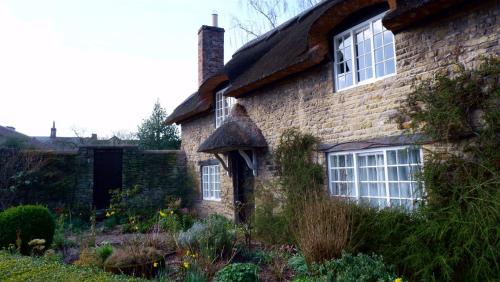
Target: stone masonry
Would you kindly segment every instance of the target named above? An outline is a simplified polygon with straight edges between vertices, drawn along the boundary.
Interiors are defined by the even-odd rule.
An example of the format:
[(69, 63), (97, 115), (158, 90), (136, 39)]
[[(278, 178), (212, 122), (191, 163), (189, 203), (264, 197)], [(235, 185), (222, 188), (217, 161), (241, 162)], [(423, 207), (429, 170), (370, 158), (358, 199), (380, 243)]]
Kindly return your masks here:
[[(245, 107), (249, 115), (261, 130), (270, 147), (265, 153), (259, 155), (259, 167), (257, 181), (265, 181), (273, 178), (274, 169), (272, 153), (282, 132), (286, 128), (295, 127), (318, 136), (323, 144), (334, 144), (402, 134), (396, 123), (389, 120), (396, 113), (401, 101), (411, 90), (411, 86), (415, 79), (432, 77), (439, 71), (454, 69), (454, 64), (458, 62), (470, 67), (479, 65), (481, 56), (500, 56), (500, 26), (498, 19), (500, 12), (500, 6), (492, 0), (467, 11), (450, 11), (448, 15), (443, 15), (436, 19), (395, 34), (397, 74), (373, 83), (335, 92), (332, 65), (330, 61), (262, 88), (239, 99), (238, 102)], [(213, 113), (182, 123), (182, 149), (186, 154), (188, 164), (199, 177), (200, 169), (199, 161), (214, 159), (210, 154), (197, 153), (198, 146), (215, 130), (215, 118)], [(230, 207), (232, 202), (232, 182), (221, 167), (223, 196), (221, 202), (199, 201), (199, 208), (202, 213), (223, 213), (231, 217), (233, 213)], [(325, 164), (324, 154), (319, 154), (318, 162)]]

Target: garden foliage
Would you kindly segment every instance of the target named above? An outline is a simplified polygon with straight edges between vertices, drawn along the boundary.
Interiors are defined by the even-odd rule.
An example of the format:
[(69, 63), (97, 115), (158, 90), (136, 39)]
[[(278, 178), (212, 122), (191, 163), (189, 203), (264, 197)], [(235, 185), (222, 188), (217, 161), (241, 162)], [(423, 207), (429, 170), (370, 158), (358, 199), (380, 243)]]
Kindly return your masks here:
[(226, 266), (216, 273), (215, 281), (220, 282), (254, 282), (259, 281), (258, 276), (259, 268), (257, 265), (249, 263), (233, 263), (235, 264), (230, 264)]
[(194, 252), (198, 252), (205, 257), (213, 260), (227, 256), (232, 250), (235, 238), (235, 232), (233, 223), (221, 215), (213, 214), (201, 221), (194, 223), (192, 227), (185, 231), (179, 233), (178, 238), (179, 245), (184, 248), (187, 248)]
[(113, 275), (95, 268), (84, 268), (76, 266), (64, 264), (44, 258), (36, 258), (24, 256), (12, 255), (0, 250), (0, 281), (31, 281), (35, 282), (56, 281), (106, 282), (148, 281), (120, 275)]
[(21, 253), (28, 255), (30, 251), (28, 244), (32, 239), (45, 239), (46, 246), (50, 246), (52, 242), (55, 230), (55, 220), (49, 210), (43, 206), (25, 205), (10, 208), (0, 213), (0, 247), (8, 248), (10, 244), (16, 245), (20, 249)]
[(500, 281), (500, 241), (498, 237), (500, 230), (500, 113), (500, 58), (484, 59), (478, 69), (467, 69), (462, 66), (458, 67), (459, 71), (453, 74), (440, 74), (433, 80), (425, 80), (416, 84), (414, 91), (403, 104), (399, 121), (410, 120), (412, 132), (420, 132), (434, 140), (444, 148), (428, 154), (422, 178), (425, 183), (427, 204), (416, 212), (421, 222), (408, 226), (407, 237), (394, 247), (398, 255), (394, 257), (394, 262), (417, 280), (434, 281)]

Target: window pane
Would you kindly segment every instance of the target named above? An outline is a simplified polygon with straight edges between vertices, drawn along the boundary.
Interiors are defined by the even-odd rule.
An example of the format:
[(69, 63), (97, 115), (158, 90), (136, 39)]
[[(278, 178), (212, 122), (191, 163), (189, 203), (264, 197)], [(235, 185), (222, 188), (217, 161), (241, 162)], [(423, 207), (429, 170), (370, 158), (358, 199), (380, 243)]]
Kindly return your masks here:
[(382, 24), (381, 19), (377, 20), (376, 20), (373, 25), (374, 32), (377, 33), (382, 32)]
[(382, 38), (382, 34), (376, 34), (374, 37), (374, 47), (377, 48), (381, 47), (383, 45)]
[(381, 48), (379, 48), (375, 50), (375, 60), (376, 62), (380, 62), (383, 61), (383, 49)]
[(397, 167), (388, 167), (388, 175), (389, 181), (397, 181), (398, 179), (398, 172)]
[(368, 184), (366, 183), (361, 183), (359, 184), (360, 190), (360, 196), (368, 196)]
[(389, 192), (391, 197), (399, 197), (399, 185), (396, 183), (389, 183)]
[(411, 149), (409, 150), (410, 162), (412, 164), (420, 164), (420, 150), (416, 149)]
[(383, 63), (378, 63), (380, 64), (376, 64), (376, 76), (379, 77), (384, 76), (384, 67)]
[(351, 154), (347, 155), (346, 156), (346, 166), (351, 167), (353, 167), (353, 155)]
[(385, 62), (385, 67), (386, 75), (395, 73), (395, 69), (394, 60), (392, 59), (389, 60)]
[(398, 163), (401, 164), (408, 164), (408, 153), (406, 149), (402, 149), (404, 150), (398, 150)]
[(352, 72), (351, 72), (347, 74), (346, 77), (346, 87), (349, 86), (353, 85), (353, 83)]
[(393, 42), (393, 35), (391, 31), (384, 31), (383, 35), (384, 39), (383, 38), (384, 44), (387, 44)]
[(397, 164), (397, 158), (396, 160), (397, 154), (396, 156), (396, 151), (392, 150), (391, 151), (387, 151), (388, 163), (389, 165), (393, 165)]
[(401, 195), (399, 195), (403, 198), (411, 198), (411, 184), (409, 183), (400, 183), (400, 191)]
[(409, 181), (410, 179), (409, 171), (409, 167), (407, 166), (400, 166), (399, 168), (398, 166), (398, 171), (399, 181)]
[(384, 59), (386, 59), (386, 60), (390, 58), (393, 58), (394, 56), (394, 52), (393, 45), (391, 44), (387, 45), (385, 45), (384, 48)]

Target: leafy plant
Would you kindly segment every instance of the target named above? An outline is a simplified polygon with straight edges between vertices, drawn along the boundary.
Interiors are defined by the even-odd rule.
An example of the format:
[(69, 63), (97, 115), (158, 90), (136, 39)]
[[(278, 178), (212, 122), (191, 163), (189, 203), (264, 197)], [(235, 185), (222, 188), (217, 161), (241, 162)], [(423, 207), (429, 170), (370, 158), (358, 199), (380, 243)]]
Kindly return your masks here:
[(179, 244), (183, 247), (188, 248), (192, 250), (199, 251), (200, 254), (210, 259), (214, 259), (226, 256), (232, 251), (232, 247), (235, 239), (235, 232), (233, 224), (228, 219), (223, 216), (215, 214), (213, 214), (200, 222), (195, 222), (191, 228), (184, 232), (180, 232), (178, 238)]
[(420, 132), (436, 141), (449, 141), (445, 144), (439, 144), (434, 152), (428, 154), (422, 176), (427, 194), (427, 203), (418, 212), (421, 222), (413, 226), (407, 237), (395, 247), (397, 256), (393, 258), (397, 264), (416, 280), (435, 281), (496, 281), (500, 279), (499, 265), (500, 247), (498, 238), (500, 217), (500, 149), (500, 112), (498, 108), (500, 97), (500, 58), (486, 58), (477, 69), (467, 69), (463, 66), (458, 66), (458, 71), (452, 74), (440, 73), (435, 80), (420, 81), (414, 86), (414, 90), (402, 104), (399, 121), (409, 123), (411, 132)]
[(383, 262), (382, 257), (375, 255), (370, 256), (363, 254), (359, 254), (355, 256), (343, 252), (341, 259), (326, 261), (321, 264), (312, 263), (311, 268), (311, 273), (313, 276), (331, 281), (345, 282), (356, 281), (364, 282), (379, 281), (394, 281), (397, 277), (392, 267), (388, 266)]
[(112, 246), (108, 244), (105, 244), (100, 246), (95, 249), (96, 253), (101, 259), (104, 262), (113, 252), (113, 248)]
[(27, 243), (34, 239), (44, 239), (46, 246), (50, 246), (52, 242), (55, 230), (55, 221), (52, 215), (47, 208), (42, 206), (24, 205), (10, 208), (0, 213), (0, 247), (4, 247), (6, 248), (11, 244), (16, 244), (16, 240), (20, 240), (21, 246), (20, 251), (24, 254), (29, 255), (31, 251)]
[(168, 115), (157, 100), (154, 106), (153, 112), (149, 118), (144, 120), (142, 124), (138, 127), (138, 131), (137, 135), (139, 139), (139, 146), (144, 149), (158, 150), (173, 149), (179, 149), (181, 140), (179, 135), (177, 125), (167, 125), (165, 121)]
[(109, 282), (148, 281), (122, 275), (114, 275), (95, 268), (86, 268), (64, 264), (56, 260), (43, 257), (39, 258), (15, 255), (11, 255), (4, 251), (0, 251), (0, 281), (31, 281), (35, 282), (52, 281), (107, 281)]
[(220, 282), (249, 282), (258, 281), (258, 275), (259, 269), (256, 265), (248, 263), (235, 263), (228, 265), (222, 269), (216, 274), (215, 281)]

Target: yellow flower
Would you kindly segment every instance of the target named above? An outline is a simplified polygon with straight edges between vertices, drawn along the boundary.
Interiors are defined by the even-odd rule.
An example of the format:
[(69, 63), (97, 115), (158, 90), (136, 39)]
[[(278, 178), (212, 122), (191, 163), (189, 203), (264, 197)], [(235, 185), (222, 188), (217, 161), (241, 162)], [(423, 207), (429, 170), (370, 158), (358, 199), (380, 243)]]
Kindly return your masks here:
[(188, 250), (187, 249), (186, 255), (189, 256), (190, 255), (190, 251)]
[(157, 266), (158, 268), (158, 262), (154, 262), (153, 266), (156, 268)]
[(161, 217), (165, 217), (168, 215), (162, 211), (161, 211), (159, 212)]
[(106, 217), (110, 217), (112, 215), (108, 212), (106, 212)]
[(170, 211), (171, 216), (174, 212), (172, 211)]
[(112, 210), (111, 215), (114, 215), (115, 213), (115, 211), (113, 211)]
[(183, 264), (183, 265), (186, 269), (189, 268), (189, 262), (185, 261)]
[(403, 282), (402, 278), (396, 278), (394, 282)]

